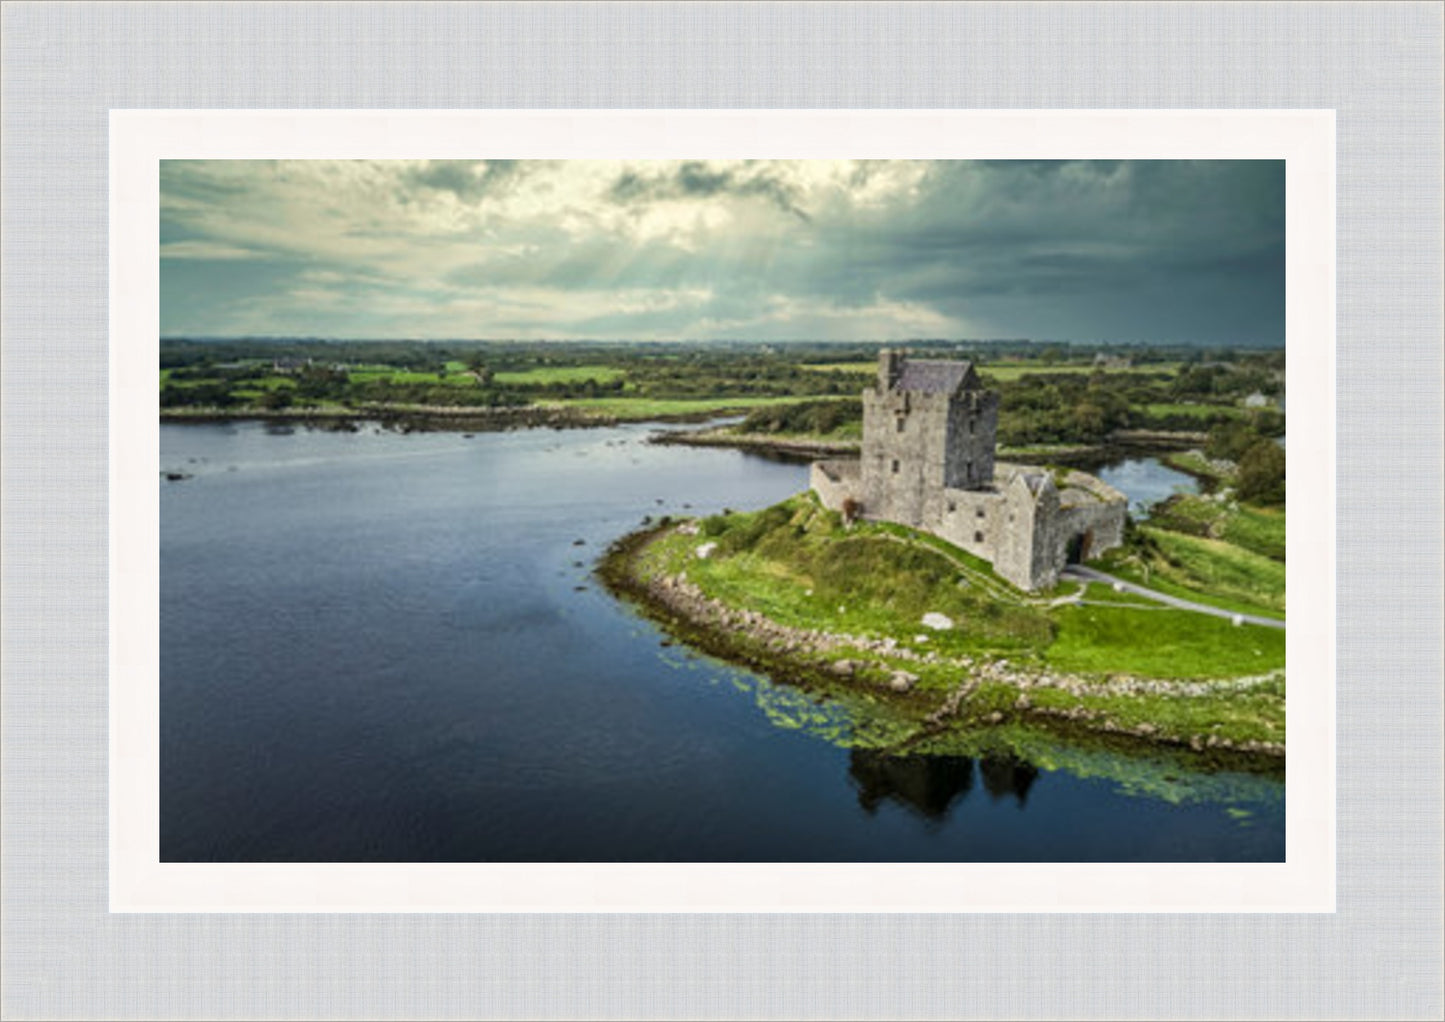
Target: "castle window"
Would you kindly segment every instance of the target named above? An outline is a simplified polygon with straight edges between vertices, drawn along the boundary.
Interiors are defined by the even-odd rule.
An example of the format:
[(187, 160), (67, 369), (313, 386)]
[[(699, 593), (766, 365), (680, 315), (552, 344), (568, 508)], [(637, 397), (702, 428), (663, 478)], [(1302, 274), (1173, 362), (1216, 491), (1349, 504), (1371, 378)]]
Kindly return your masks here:
[(976, 517), (981, 519), (985, 517), (985, 509), (981, 507), (976, 510)]
[(980, 531), (976, 531), (974, 534), (974, 543), (982, 543), (984, 540), (984, 534)]
[(897, 474), (900, 468), (900, 463), (898, 459), (893, 459), (891, 465), (891, 469), (892, 473)]
[(971, 418), (968, 421), (968, 431), (969, 435), (974, 435), (975, 431), (975, 420)]
[(896, 420), (896, 431), (900, 433), (905, 431), (906, 419), (902, 417), (898, 417)]
[(956, 504), (953, 502), (949, 502), (947, 506), (948, 512), (952, 513), (956, 511)]

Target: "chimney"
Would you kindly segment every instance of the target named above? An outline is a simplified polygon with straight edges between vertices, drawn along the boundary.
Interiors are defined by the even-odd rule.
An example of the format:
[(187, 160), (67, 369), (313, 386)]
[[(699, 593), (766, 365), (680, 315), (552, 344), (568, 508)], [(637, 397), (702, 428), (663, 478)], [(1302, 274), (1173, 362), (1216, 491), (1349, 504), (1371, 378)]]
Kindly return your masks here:
[(883, 347), (879, 352), (878, 384), (880, 392), (885, 392), (892, 389), (896, 386), (901, 375), (904, 358), (904, 352)]

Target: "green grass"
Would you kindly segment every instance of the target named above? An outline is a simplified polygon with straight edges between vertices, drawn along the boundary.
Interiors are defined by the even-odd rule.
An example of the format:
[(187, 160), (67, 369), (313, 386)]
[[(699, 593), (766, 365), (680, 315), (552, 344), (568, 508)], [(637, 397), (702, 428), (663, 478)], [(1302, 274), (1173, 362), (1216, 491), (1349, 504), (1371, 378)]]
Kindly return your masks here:
[(582, 365), (584, 366), (542, 367), (520, 371), (507, 371), (497, 372), (494, 377), (496, 382), (507, 385), (544, 385), (554, 383), (581, 383), (590, 380), (600, 383), (608, 383), (625, 376), (625, 370), (603, 365)]
[(1208, 459), (1198, 452), (1194, 451), (1185, 451), (1167, 454), (1161, 459), (1165, 465), (1208, 479), (1225, 482), (1229, 481), (1230, 477), (1217, 471)]
[(1114, 605), (1150, 608), (1160, 608), (1161, 604), (1146, 597), (1127, 592), (1116, 592), (1109, 584), (1094, 582), (1085, 585), (1082, 599), (1095, 603), (1106, 603)]
[(352, 368), (348, 374), (353, 383), (362, 383), (382, 379), (398, 384), (438, 384), (462, 387), (470, 387), (477, 386), (478, 382), (475, 377), (465, 372), (448, 372), (445, 376), (435, 372), (396, 369), (385, 367)]
[(1169, 569), (1180, 573), (1177, 578), (1183, 584), (1283, 610), (1285, 593), (1285, 566), (1280, 562), (1226, 542), (1144, 527), (1143, 531), (1159, 544), (1169, 562)]
[(1140, 526), (1140, 532), (1155, 545), (1155, 550), (1147, 554), (1121, 548), (1105, 553), (1098, 566), (1118, 577), (1172, 595), (1231, 611), (1283, 617), (1286, 607), (1286, 566), (1282, 562), (1225, 541), (1194, 536), (1149, 526)]
[[(1014, 381), (1025, 375), (1046, 374), (1092, 374), (1097, 368), (1091, 364), (1082, 363), (1047, 364), (1034, 363), (1004, 363), (979, 366), (980, 375), (1002, 382)], [(1124, 374), (1175, 373), (1180, 363), (1171, 362), (1136, 366), (1125, 369), (1101, 369), (1108, 375)]]
[(1160, 678), (1207, 678), (1259, 673), (1284, 666), (1285, 631), (1252, 625), (1233, 626), (1228, 620), (1180, 610), (1085, 606), (1058, 607), (1054, 612), (1057, 628), (1056, 638), (1044, 654), (1048, 662), (1063, 670), (1083, 672), (1129, 671)]
[(1284, 561), (1286, 554), (1286, 517), (1283, 509), (1266, 509), (1241, 506), (1225, 525), (1222, 538), (1239, 546), (1275, 560)]
[(1220, 502), (1205, 496), (1181, 495), (1153, 513), (1150, 524), (1154, 526), (1225, 541), (1274, 560), (1284, 561), (1286, 553), (1286, 517), (1283, 510), (1257, 507), (1232, 501)]
[(1240, 417), (1244, 414), (1242, 410), (1232, 406), (1185, 403), (1153, 403), (1142, 406), (1149, 415), (1162, 416), (1176, 415), (1192, 417), (1205, 421), (1222, 416), (1231, 417)]
[(799, 368), (813, 372), (824, 372), (869, 375), (876, 373), (878, 364), (876, 361), (863, 361), (832, 363), (805, 363), (799, 364)]
[(265, 377), (246, 381), (245, 387), (266, 391), (282, 389), (295, 389), (297, 384), (294, 378), (280, 375), (273, 375)]

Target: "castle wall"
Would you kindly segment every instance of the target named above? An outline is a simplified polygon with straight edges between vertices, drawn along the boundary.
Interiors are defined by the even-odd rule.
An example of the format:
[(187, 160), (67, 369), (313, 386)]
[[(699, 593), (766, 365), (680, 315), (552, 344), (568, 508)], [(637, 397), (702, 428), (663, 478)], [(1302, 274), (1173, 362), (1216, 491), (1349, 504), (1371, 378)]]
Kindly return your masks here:
[(1083, 500), (1073, 499), (1078, 491), (1066, 490), (1061, 504), (1057, 500), (1048, 514), (1036, 515), (1032, 542), (1034, 549), (1031, 561), (1031, 588), (1045, 588), (1056, 583), (1061, 572), (1071, 560), (1071, 545), (1078, 544), (1072, 560), (1081, 561), (1095, 558), (1107, 550), (1122, 545), (1127, 502), (1120, 496), (1118, 500), (1099, 499), (1095, 495)]
[(1108, 550), (1122, 545), (1125, 511), (1124, 506), (1109, 504), (1089, 504), (1062, 509), (1054, 531), (1053, 544), (1061, 564), (1066, 558), (1068, 543), (1076, 536), (1083, 536), (1087, 541), (1081, 551), (1081, 559), (1093, 559)]
[(950, 403), (946, 416), (947, 435), (943, 482), (946, 486), (962, 489), (984, 488), (993, 481), (995, 466), (996, 433), (999, 398), (995, 392), (974, 390), (962, 393)]
[(842, 512), (845, 501), (851, 498), (860, 502), (860, 462), (856, 459), (836, 459), (812, 463), (810, 470), (810, 486), (818, 495), (824, 507)]
[(924, 528), (970, 553), (993, 562), (1004, 530), (1005, 496), (994, 490), (967, 490), (946, 487), (936, 493), (927, 505)]
[(1046, 496), (1041, 507), (1020, 475), (1013, 475), (1002, 487), (1004, 495), (998, 541), (992, 562), (995, 570), (1000, 576), (1023, 589), (1037, 589), (1041, 566), (1037, 563), (1039, 550), (1035, 539), (1043, 521), (1052, 511), (1052, 503)]
[(863, 393), (863, 438), (861, 468), (865, 510), (869, 515), (915, 526), (922, 525), (927, 496), (943, 487), (943, 471), (948, 433), (949, 403), (947, 395), (896, 391)]

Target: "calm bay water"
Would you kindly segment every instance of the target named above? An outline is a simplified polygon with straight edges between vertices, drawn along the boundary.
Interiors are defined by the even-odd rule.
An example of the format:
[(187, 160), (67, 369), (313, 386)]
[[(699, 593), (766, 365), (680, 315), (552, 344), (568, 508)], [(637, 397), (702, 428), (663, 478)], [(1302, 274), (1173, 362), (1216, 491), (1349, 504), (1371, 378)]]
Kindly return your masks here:
[(1169, 763), (1126, 764), (1060, 749), (1040, 758), (890, 757), (830, 741), (848, 728), (845, 711), (676, 646), (590, 579), (591, 564), (606, 544), (652, 515), (758, 508), (806, 487), (806, 469), (733, 452), (647, 445), (648, 427), (482, 434), (274, 431), (258, 424), (161, 427), (161, 468), (194, 474), (161, 488), (161, 844), (166, 861), (1055, 861), (1282, 860), (1283, 785), (1244, 775), (1191, 776)]
[(1195, 479), (1187, 474), (1165, 466), (1153, 457), (1129, 457), (1110, 462), (1091, 470), (1098, 478), (1128, 496), (1130, 514), (1137, 518), (1144, 514), (1148, 507), (1177, 493), (1198, 493), (1198, 485)]

